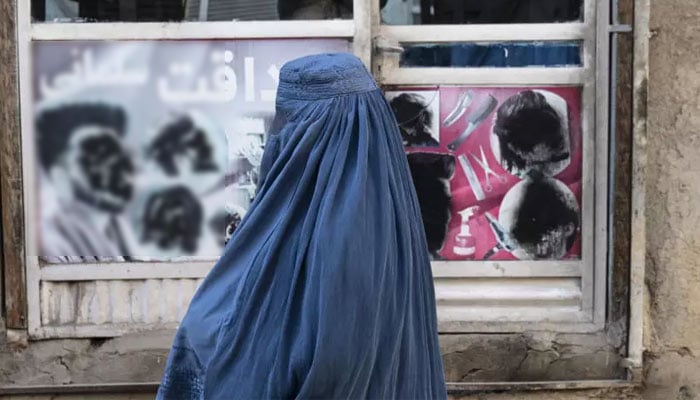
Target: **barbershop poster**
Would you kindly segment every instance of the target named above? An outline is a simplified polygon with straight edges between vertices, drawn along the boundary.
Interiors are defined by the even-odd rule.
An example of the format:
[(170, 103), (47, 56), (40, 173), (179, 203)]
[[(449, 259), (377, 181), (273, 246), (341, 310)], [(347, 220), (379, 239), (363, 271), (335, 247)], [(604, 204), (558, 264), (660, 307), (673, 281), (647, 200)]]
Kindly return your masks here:
[(581, 128), (581, 93), (578, 87), (528, 87), (514, 88), (446, 87), (436, 88), (405, 88), (387, 91), (386, 95), (396, 115), (419, 199), (429, 247), (434, 260), (544, 260), (577, 259), (581, 256), (582, 133)]
[(217, 259), (223, 247), (227, 236), (244, 215), (253, 197), (267, 128), (274, 114), (274, 101), (280, 67), (288, 60), (314, 53), (348, 51), (348, 42), (339, 40), (217, 40), (210, 41), (34, 42), (33, 74), (34, 125), (32, 134), (36, 150), (38, 201), (36, 218), (39, 256), (48, 263), (146, 260)]

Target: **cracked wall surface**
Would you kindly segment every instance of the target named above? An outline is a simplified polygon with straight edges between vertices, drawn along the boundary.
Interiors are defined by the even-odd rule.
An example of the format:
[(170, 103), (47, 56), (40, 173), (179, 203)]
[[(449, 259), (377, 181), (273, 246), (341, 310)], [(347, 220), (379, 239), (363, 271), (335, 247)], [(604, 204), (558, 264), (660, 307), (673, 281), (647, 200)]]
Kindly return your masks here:
[(624, 377), (624, 371), (620, 370), (619, 363), (621, 358), (620, 337), (603, 333), (595, 334), (555, 334), (548, 331), (522, 334), (454, 335), (441, 335), (441, 344), (447, 381), (452, 382), (536, 381), (589, 379), (611, 379)]
[(0, 338), (0, 387), (16, 385), (20, 386), (64, 384), (153, 382), (159, 380), (167, 355), (166, 345), (172, 341), (172, 331), (158, 331), (124, 336), (109, 340), (55, 340), (31, 342), (28, 346), (4, 343)]
[[(448, 382), (568, 380), (577, 377), (584, 379), (606, 379), (619, 373), (619, 351), (606, 337), (598, 335), (563, 335), (547, 333), (521, 335), (517, 334), (499, 335), (442, 335), (441, 342)], [(33, 385), (144, 382), (155, 382), (159, 380), (167, 354), (167, 345), (171, 342), (172, 330), (128, 335), (108, 340), (56, 340), (32, 342), (27, 346), (11, 346), (0, 342), (0, 385)]]

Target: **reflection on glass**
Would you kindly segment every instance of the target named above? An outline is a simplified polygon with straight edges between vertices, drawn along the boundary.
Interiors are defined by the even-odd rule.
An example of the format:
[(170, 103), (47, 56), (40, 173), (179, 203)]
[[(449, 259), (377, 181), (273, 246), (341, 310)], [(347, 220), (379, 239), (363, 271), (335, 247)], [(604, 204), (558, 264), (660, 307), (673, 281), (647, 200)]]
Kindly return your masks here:
[(277, 4), (276, 0), (241, 1), (221, 0), (188, 0), (186, 7), (186, 20), (192, 20), (215, 21), (235, 20), (274, 20), (278, 19)]
[(546, 23), (576, 21), (581, 19), (583, 0), (389, 0), (387, 5), (382, 12), (382, 21), (387, 24), (398, 25), (427, 24), (482, 24), (515, 23)]
[[(32, 0), (32, 20), (40, 22), (175, 22), (180, 21), (287, 20), (303, 19), (312, 20), (325, 19), (352, 18), (352, 0)], [(382, 6), (387, 0), (382, 0)]]
[(519, 43), (490, 43), (486, 44), (478, 43), (432, 44), (406, 46), (400, 60), (400, 66), (405, 67), (568, 67), (581, 65), (581, 48), (580, 43), (574, 42), (525, 42)]

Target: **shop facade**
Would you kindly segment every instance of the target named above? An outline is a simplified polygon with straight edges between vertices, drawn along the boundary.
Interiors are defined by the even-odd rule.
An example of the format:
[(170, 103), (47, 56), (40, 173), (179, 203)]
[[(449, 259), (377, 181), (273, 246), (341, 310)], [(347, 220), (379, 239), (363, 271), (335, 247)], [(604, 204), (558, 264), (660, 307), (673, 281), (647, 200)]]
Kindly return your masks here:
[[(496, 2), (380, 1), (292, 2), (162, 1), (36, 1), (7, 6), (10, 17), (5, 39), (15, 34), (16, 73), (2, 76), (17, 107), (6, 107), (5, 127), (15, 134), (3, 138), (3, 206), (5, 323), (11, 343), (28, 344), (13, 362), (50, 361), (45, 377), (39, 365), (8, 375), (8, 383), (149, 386), (158, 381), (170, 338), (190, 299), (254, 197), (257, 167), (274, 111), (274, 96), (280, 66), (287, 60), (313, 53), (348, 51), (362, 59), (383, 88), (398, 120), (422, 208), (435, 280), (439, 325), (447, 377), (454, 394), (477, 390), (629, 387), (642, 380), (644, 266), (646, 257), (644, 224), (646, 101), (648, 3), (621, 1)], [(38, 346), (57, 346), (38, 357)], [(20, 378), (37, 372), (36, 380)]]

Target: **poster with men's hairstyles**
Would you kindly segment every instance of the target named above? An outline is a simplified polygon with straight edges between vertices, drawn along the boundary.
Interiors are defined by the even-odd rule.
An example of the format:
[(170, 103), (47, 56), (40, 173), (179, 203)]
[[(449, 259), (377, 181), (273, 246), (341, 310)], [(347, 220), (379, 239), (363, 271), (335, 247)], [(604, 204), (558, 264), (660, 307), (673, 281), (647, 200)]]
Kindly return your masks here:
[(581, 255), (582, 138), (581, 115), (581, 90), (577, 87), (528, 87), (514, 88), (450, 87), (444, 86), (432, 88), (401, 88), (388, 91), (387, 98), (395, 113), (406, 151), (422, 214), (429, 249), (434, 260), (546, 260), (579, 259)]
[(39, 256), (46, 263), (194, 260), (214, 260), (220, 255), (227, 240), (243, 218), (255, 194), (258, 169), (264, 146), (266, 131), (274, 116), (274, 104), (279, 68), (288, 60), (315, 53), (349, 51), (348, 42), (340, 40), (215, 40), (211, 41), (34, 42), (33, 88), (34, 122), (32, 137), (36, 151), (37, 197), (36, 229)]

